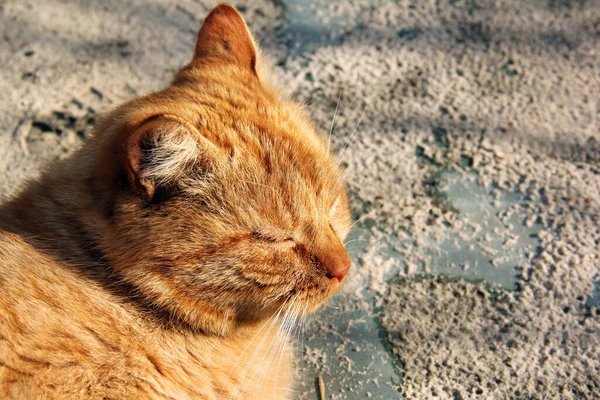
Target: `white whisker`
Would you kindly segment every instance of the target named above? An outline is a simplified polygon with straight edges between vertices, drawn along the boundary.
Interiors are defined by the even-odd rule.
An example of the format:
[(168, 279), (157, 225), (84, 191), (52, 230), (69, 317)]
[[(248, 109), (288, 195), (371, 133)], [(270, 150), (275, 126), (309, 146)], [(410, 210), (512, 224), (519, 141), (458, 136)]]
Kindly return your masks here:
[[(265, 358), (269, 352), (274, 343), (278, 341), (280, 336), (280, 329), (277, 334), (275, 339), (269, 344), (269, 346), (263, 355), (258, 363), (258, 365), (255, 369), (252, 375), (245, 385), (244, 388), (248, 386), (252, 382), (254, 377), (258, 371), (260, 366), (263, 371), (263, 378), (266, 370), (262, 364)], [(284, 316), (284, 321), (282, 324), (286, 324), (290, 317), (290, 312), (291, 311), (287, 310)], [(294, 305), (297, 299), (295, 296), (289, 306), (290, 310)], [(264, 338), (266, 340), (266, 334)]]
[(338, 121), (339, 121), (333, 129), (333, 133), (335, 133), (336, 130), (339, 126), (344, 117), (349, 109), (351, 108), (355, 101), (358, 97), (359, 96), (355, 95), (351, 102), (349, 106), (348, 105), (339, 119)]
[[(293, 358), (297, 357), (297, 341), (296, 337), (299, 332), (301, 317), (300, 309), (299, 308), (294, 324), (290, 330), (290, 339), (289, 341), (291, 345), (291, 353)], [(283, 357), (283, 353), (280, 359), (280, 363)]]
[[(277, 398), (276, 394), (277, 392), (277, 387), (279, 375), (281, 368), (281, 364), (284, 357), (289, 337), (289, 335), (297, 321), (301, 305), (299, 302), (296, 312), (295, 310), (295, 316), (292, 321), (288, 328), (288, 334), (284, 337), (283, 344), (279, 353), (279, 360), (276, 373), (274, 391), (274, 398)], [(293, 336), (291, 339), (293, 344)]]
[(366, 105), (361, 116), (354, 130), (345, 144), (337, 158), (339, 162), (340, 159), (341, 160), (343, 154), (347, 147), (357, 130), (366, 112)]
[[(276, 378), (274, 382), (274, 398), (276, 398), (277, 386), (278, 378), (281, 366), (281, 361), (283, 358), (289, 337), (289, 333), (293, 326), (296, 320), (300, 304), (297, 304), (294, 311), (290, 311), (290, 317), (281, 327), (278, 337), (277, 343), (274, 349), (273, 356), (279, 357), (278, 366), (276, 370)], [(269, 361), (270, 364), (270, 358)]]
[(328, 139), (328, 145), (327, 150), (329, 153), (330, 147), (331, 139), (336, 116), (343, 89), (340, 89), (339, 96), (338, 94), (338, 99), (336, 105), (330, 129)]
[[(285, 348), (289, 334), (289, 327), (293, 325), (296, 318), (297, 311), (293, 311), (295, 312), (290, 312), (290, 317), (285, 323), (281, 325), (279, 332), (275, 341), (276, 343), (275, 347), (272, 355), (266, 365), (270, 364), (272, 358), (285, 351)], [(281, 358), (278, 364), (277, 375), (279, 375), (279, 369), (281, 365)], [(275, 392), (277, 392), (277, 385), (275, 385)], [(300, 303), (296, 308), (296, 309), (300, 308)], [(262, 384), (262, 378), (261, 381)]]
[[(269, 346), (270, 347), (266, 351), (270, 354), (265, 364), (261, 367), (262, 371), (261, 378), (258, 384), (259, 389), (260, 388), (265, 377), (268, 371), (269, 365), (270, 367), (272, 361), (278, 352), (279, 346), (280, 348), (280, 343), (285, 341), (285, 335), (282, 330), (281, 325), (276, 336)], [(254, 399), (257, 399), (259, 394), (258, 390)], [(273, 348), (273, 350), (270, 349)]]
[(246, 376), (249, 366), (251, 365), (261, 348), (278, 318), (281, 313), (285, 307), (286, 304), (289, 299), (287, 299), (282, 305), (276, 315), (276, 316), (271, 323), (268, 329), (265, 333), (263, 337), (243, 371), (235, 387), (231, 398), (234, 399), (239, 389), (241, 384)]
[(349, 230), (350, 230), (358, 223), (371, 216), (371, 214), (377, 209), (373, 209), (366, 214), (357, 219), (350, 227)]
[[(297, 357), (298, 355), (298, 350), (299, 346), (298, 343), (301, 335), (302, 325), (302, 321), (304, 318), (308, 306), (308, 302), (307, 305), (303, 308), (301, 313), (299, 313), (299, 316), (296, 328), (293, 335), (293, 344), (295, 344), (296, 348), (296, 352), (295, 356)], [(296, 335), (298, 335), (298, 338), (296, 338)]]
[(245, 353), (257, 337), (262, 331), (269, 322), (277, 317), (282, 310), (286, 302), (284, 302), (270, 318), (266, 321), (264, 323), (261, 327), (246, 346), (232, 367), (229, 376), (231, 376), (231, 374), (237, 365), (241, 358)]
[(302, 323), (302, 327), (301, 334), (302, 332), (301, 343), (301, 350), (300, 354), (302, 358), (302, 368), (304, 368), (304, 361), (305, 363), (304, 356), (304, 339), (306, 327), (307, 312), (309, 304), (308, 302), (307, 302), (303, 315)]
[[(365, 241), (369, 242), (373, 240), (371, 239), (354, 239), (349, 241), (345, 243), (344, 242), (344, 246), (347, 246), (349, 243), (361, 241)], [(373, 241), (373, 243), (380, 243), (380, 241)]]

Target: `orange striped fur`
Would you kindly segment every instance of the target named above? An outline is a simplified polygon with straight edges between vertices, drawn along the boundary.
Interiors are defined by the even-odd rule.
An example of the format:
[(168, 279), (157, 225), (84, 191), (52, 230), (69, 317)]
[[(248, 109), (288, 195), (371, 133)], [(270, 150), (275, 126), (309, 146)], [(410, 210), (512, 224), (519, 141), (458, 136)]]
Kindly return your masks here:
[[(341, 171), (303, 109), (270, 85), (255, 44), (241, 16), (231, 6), (221, 5), (211, 12), (200, 31), (193, 60), (177, 73), (169, 88), (131, 101), (107, 114), (97, 125), (93, 137), (75, 154), (48, 169), (41, 178), (0, 208), (0, 398), (7, 399), (251, 399), (292, 398), (293, 374), (288, 335), (296, 316), (313, 311), (337, 291), (351, 263), (342, 243), (349, 230), (350, 213)], [(281, 319), (287, 334), (277, 333)]]

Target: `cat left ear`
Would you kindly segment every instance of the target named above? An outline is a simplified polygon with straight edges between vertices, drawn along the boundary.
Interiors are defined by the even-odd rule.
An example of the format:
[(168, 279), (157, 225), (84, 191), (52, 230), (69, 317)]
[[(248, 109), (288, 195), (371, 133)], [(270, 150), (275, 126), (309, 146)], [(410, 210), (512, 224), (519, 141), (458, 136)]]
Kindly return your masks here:
[(196, 163), (213, 159), (216, 153), (216, 147), (197, 132), (192, 132), (193, 128), (182, 122), (167, 116), (158, 116), (144, 122), (132, 130), (127, 139), (126, 148), (125, 170), (132, 190), (150, 202), (163, 189), (174, 186)]
[(232, 6), (226, 4), (222, 4), (215, 7), (206, 18), (198, 34), (194, 58), (200, 60), (218, 60), (236, 64), (244, 68), (248, 68), (255, 72), (257, 55), (256, 47), (253, 39), (247, 26), (239, 12)]

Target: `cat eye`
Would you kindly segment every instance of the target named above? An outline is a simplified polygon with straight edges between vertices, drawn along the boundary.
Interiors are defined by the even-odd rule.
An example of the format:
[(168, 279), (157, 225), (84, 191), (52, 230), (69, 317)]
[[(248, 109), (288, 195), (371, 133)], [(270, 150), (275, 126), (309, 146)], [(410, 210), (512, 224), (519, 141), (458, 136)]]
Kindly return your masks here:
[(329, 226), (332, 231), (337, 235), (337, 231), (332, 224), (333, 223), (329, 223)]
[(252, 237), (256, 240), (258, 240), (272, 243), (276, 244), (295, 245), (296, 242), (293, 238), (289, 237), (283, 239), (279, 238), (260, 232), (254, 232), (253, 234), (252, 232)]

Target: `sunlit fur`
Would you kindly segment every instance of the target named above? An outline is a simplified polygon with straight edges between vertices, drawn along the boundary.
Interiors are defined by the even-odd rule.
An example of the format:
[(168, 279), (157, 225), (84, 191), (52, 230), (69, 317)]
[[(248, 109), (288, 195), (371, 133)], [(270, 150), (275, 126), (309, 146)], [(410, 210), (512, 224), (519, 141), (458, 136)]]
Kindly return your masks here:
[(232, 7), (221, 5), (210, 14), (200, 32), (194, 57), (165, 90), (131, 101), (115, 109), (99, 121), (94, 135), (77, 154), (54, 166), (0, 210), (0, 398), (259, 398), (290, 398), (292, 385), (289, 337), (296, 334), (305, 317), (339, 290), (340, 282), (330, 273), (335, 264), (349, 262), (343, 243), (350, 226), (349, 208), (340, 169), (302, 108), (271, 87), (253, 41), (239, 14)]

